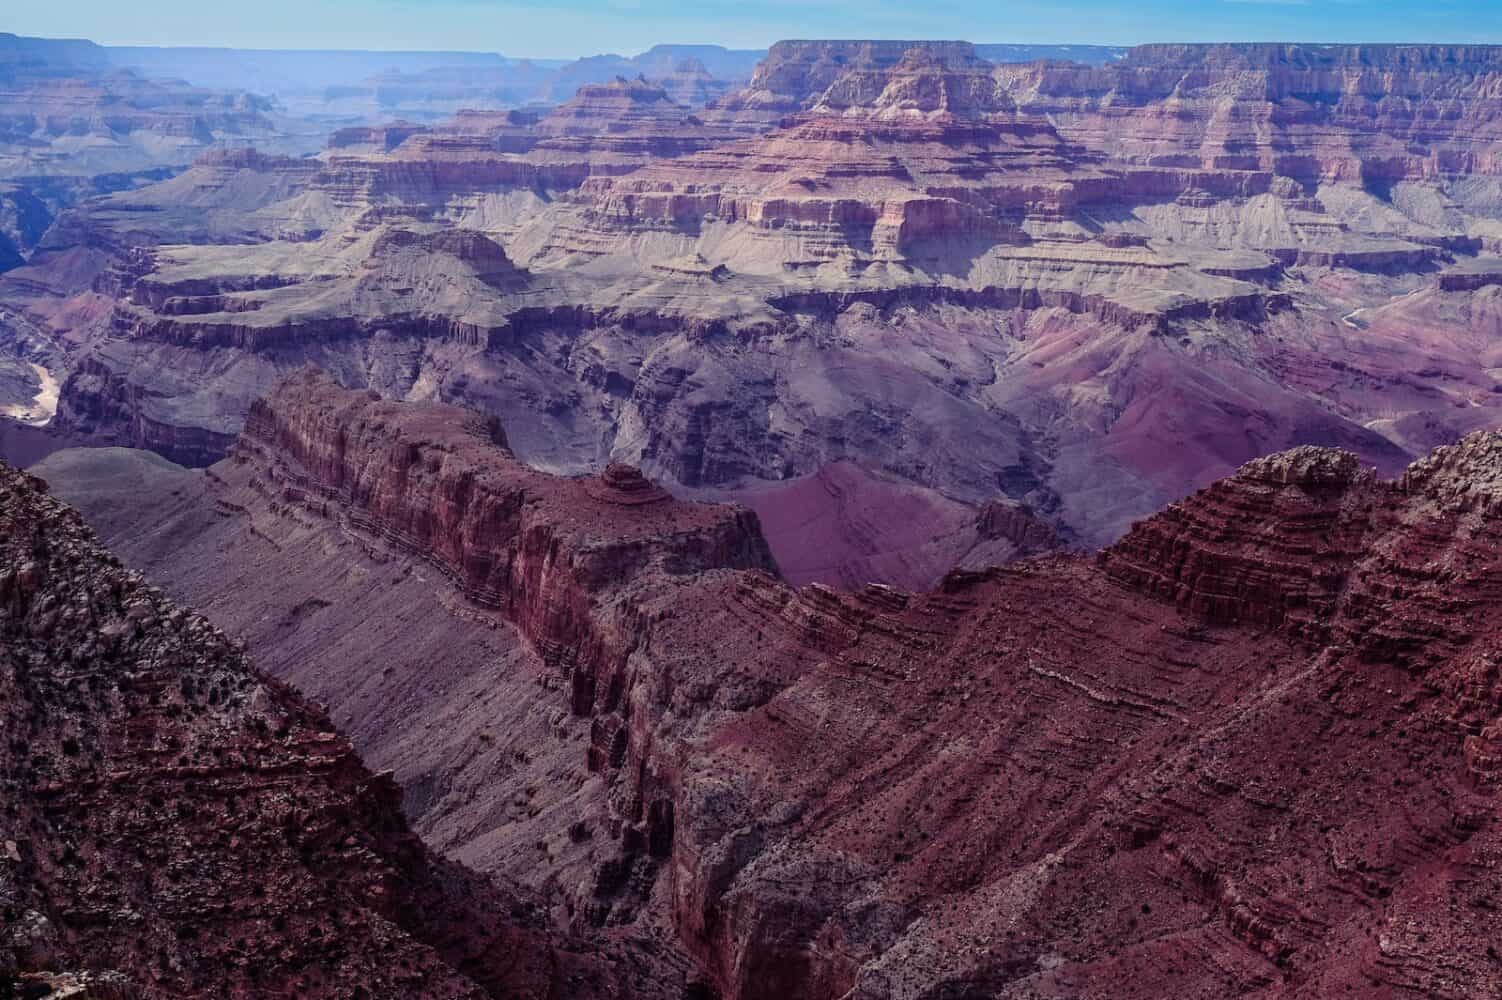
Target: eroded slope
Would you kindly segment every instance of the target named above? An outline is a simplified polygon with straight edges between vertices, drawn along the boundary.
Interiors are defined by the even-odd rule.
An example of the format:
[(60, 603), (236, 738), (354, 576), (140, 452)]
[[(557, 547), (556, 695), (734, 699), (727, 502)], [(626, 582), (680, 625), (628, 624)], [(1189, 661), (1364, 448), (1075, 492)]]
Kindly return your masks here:
[[(318, 159), (216, 155), (163, 185), (98, 201), (51, 228), (44, 257), (4, 278), (12, 336), (63, 383), (52, 432), (59, 439), (147, 447), (188, 465), (222, 458), (260, 394), (307, 361), (387, 398), (454, 402), (500, 416), (519, 455), (547, 470), (575, 475), (624, 461), (683, 495), (755, 497), (839, 480), (846, 468), (933, 511), (1019, 501), (1087, 547), (1110, 543), (1134, 520), (1260, 455), (1303, 444), (1349, 448), (1390, 475), (1431, 448), (1495, 424), (1502, 399), (1488, 342), (1498, 288), (1496, 51), (1485, 47), (1149, 47), (1107, 64), (993, 65), (966, 43), (799, 42), (775, 46), (746, 90), (691, 113), (663, 87), (638, 80), (588, 86), (551, 113), (473, 112), (442, 125), (349, 129)], [(804, 576), (853, 588), (867, 575), (922, 588), (938, 577), (905, 533), (864, 532), (861, 489), (829, 519), (829, 543), (852, 548)], [(792, 553), (797, 533), (770, 536), (775, 550)]]
[(535, 905), (431, 854), (407, 828), (394, 780), (368, 771), (322, 709), (255, 671), (241, 649), (200, 615), (181, 609), (102, 549), (77, 514), (47, 494), (44, 482), (0, 466), (0, 682), (6, 738), (0, 753), (5, 809), (0, 876), (0, 972), (9, 988), (15, 975), (94, 969), (98, 996), (257, 996), (272, 992), (331, 998), (409, 994), (444, 997), (613, 995), (619, 987), (610, 966), (557, 947)]

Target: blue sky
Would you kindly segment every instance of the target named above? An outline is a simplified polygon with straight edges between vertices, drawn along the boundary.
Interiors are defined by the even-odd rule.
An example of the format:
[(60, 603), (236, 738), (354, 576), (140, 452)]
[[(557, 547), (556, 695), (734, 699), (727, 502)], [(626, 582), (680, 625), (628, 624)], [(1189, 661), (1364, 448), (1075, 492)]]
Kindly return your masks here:
[(599, 0), (4, 0), (0, 7), (0, 31), (55, 37), (83, 37), (114, 44), (199, 44), (289, 48), (458, 49), (537, 57), (570, 57), (603, 52), (636, 53), (656, 42), (709, 42), (756, 49), (787, 37), (963, 38), (979, 42), (1131, 44), (1149, 41), (1255, 40), (1332, 41), (1453, 41), (1502, 43), (1502, 0), (1005, 0)]

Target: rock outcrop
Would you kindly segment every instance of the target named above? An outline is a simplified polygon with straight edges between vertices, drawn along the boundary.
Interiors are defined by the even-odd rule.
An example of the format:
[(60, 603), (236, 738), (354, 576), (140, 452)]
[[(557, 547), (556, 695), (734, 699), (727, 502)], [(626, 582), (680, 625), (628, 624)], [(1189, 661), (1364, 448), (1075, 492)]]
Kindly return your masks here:
[(1111, 141), (1119, 158), (1147, 163), (1268, 171), (1306, 183), (1355, 182), (1377, 186), (1454, 174), (1495, 174), (1499, 168), (1496, 82), (1502, 69), (1502, 51), (1493, 46), (1460, 46), (1223, 44), (1219, 45), (1147, 45), (1131, 49), (1122, 60), (1093, 68), (1053, 64), (1006, 68), (1001, 74), (1024, 106), (1049, 115), (1069, 138), (1096, 146)]
[(659, 564), (666, 573), (693, 574), (720, 567), (773, 569), (753, 515), (741, 508), (676, 503), (633, 470), (613, 464), (597, 481), (559, 479), (534, 472), (510, 457), (498, 426), (457, 408), (433, 405), (408, 407), (342, 388), (317, 371), (309, 371), (284, 381), (275, 394), (254, 405), (233, 461), (257, 461), (268, 488), (288, 500), (314, 506), (330, 501), (360, 512), (365, 530), (424, 554), (448, 572), (471, 600), (506, 610), (539, 645), (560, 646), (570, 642), (590, 650), (599, 643), (566, 634), (573, 622), (551, 618), (588, 604), (589, 596), (635, 575), (647, 563)]
[(148, 998), (187, 995), (245, 996), (288, 991), (313, 998), (408, 994), (437, 997), (606, 995), (616, 990), (616, 973), (600, 959), (570, 952), (552, 937), (534, 904), (432, 855), (407, 828), (392, 777), (368, 772), (323, 710), (254, 670), (242, 649), (201, 616), (178, 607), (103, 549), (75, 513), (48, 495), (43, 481), (0, 465), (0, 689), (6, 739), (0, 750), (0, 782), (6, 807), (0, 834), (0, 988), (23, 995)]
[[(1286, 625), (1297, 631), (1317, 630), (1329, 623), (1337, 601), (1346, 593), (1351, 571), (1365, 549), (1380, 488), (1374, 474), (1349, 453), (1308, 447), (1251, 462), (1231, 478), (1217, 483), (1191, 498), (1140, 524), (1100, 556), (1108, 575), (1144, 592), (1163, 597), (1217, 624)], [(1316, 633), (1310, 637), (1320, 641), (1328, 636)]]
[[(526, 468), (510, 455), (494, 422), (449, 406), (395, 404), (339, 388), (317, 373), (304, 373), (257, 406), (231, 457), (203, 476), (148, 467), (111, 487), (112, 473), (94, 474), (79, 500), (128, 519), (136, 540), (172, 563), (175, 581), (251, 637), (254, 651), (275, 672), (332, 702), (357, 699), (381, 715), (377, 721), (345, 714), (367, 752), (421, 787), (407, 801), (421, 829), (485, 870), (562, 893), (569, 914), (585, 925), (642, 907), (669, 833), (650, 803), (663, 800), (662, 777), (645, 767), (654, 715), (631, 705), (658, 616), (681, 588), (739, 571), (776, 572), (751, 512), (741, 507), (677, 502), (628, 466), (612, 466), (600, 477), (561, 480)], [(92, 467), (89, 453), (73, 452), (45, 464), (63, 482)], [(232, 571), (210, 570), (202, 556), (228, 541), (247, 558)], [(283, 587), (236, 603), (230, 591), (268, 573), (284, 579)], [(368, 615), (378, 606), (402, 623), (416, 606), (418, 615), (372, 644)], [(386, 711), (415, 703), (450, 716), (443, 730), (415, 740), (434, 721)], [(349, 575), (321, 566), (329, 551), (343, 551), (360, 569)], [(130, 498), (160, 492), (167, 508), (145, 518)], [(483, 824), (498, 813), (517, 829), (501, 832)], [(444, 697), (473, 682), (475, 702)], [(412, 675), (395, 669), (421, 670), (429, 682), (413, 690)], [(554, 837), (577, 822), (591, 836)], [(532, 812), (513, 815), (519, 787)], [(520, 784), (495, 786), (496, 773), (512, 774)], [(749, 697), (727, 681), (722, 698)], [(176, 578), (195, 561), (204, 572)], [(410, 596), (388, 601), (390, 585)], [(508, 732), (496, 717), (516, 719)], [(435, 585), (452, 596), (435, 600)]]
[(911, 50), (920, 50), (940, 60), (976, 63), (974, 47), (968, 42), (860, 41), (782, 41), (774, 45), (757, 67), (746, 89), (714, 103), (705, 112), (706, 119), (758, 123), (765, 127), (775, 124), (782, 118), (810, 109), (822, 93), (849, 75), (876, 76), (901, 64)]

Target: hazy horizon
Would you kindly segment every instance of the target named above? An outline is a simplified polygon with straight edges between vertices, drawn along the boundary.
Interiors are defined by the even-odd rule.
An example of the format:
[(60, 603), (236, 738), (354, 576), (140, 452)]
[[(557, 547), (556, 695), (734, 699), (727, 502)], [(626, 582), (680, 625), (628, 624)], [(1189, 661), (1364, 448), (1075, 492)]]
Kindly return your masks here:
[(659, 44), (720, 45), (730, 49), (761, 49), (787, 38), (956, 39), (999, 44), (1127, 46), (1155, 42), (1424, 43), (1502, 44), (1502, 27), (1490, 0), (1202, 0), (1149, 0), (1129, 5), (1110, 0), (1072, 0), (1043, 7), (1034, 3), (942, 0), (921, 4), (847, 0), (763, 0), (753, 3), (708, 0), (685, 12), (666, 0), (435, 0), (264, 0), (256, 6), (212, 9), (182, 0), (154, 4), (149, 23), (136, 11), (99, 0), (13, 0), (0, 30), (31, 36), (90, 40), (103, 45), (258, 49), (476, 52), (535, 59), (570, 59), (607, 53), (636, 54)]

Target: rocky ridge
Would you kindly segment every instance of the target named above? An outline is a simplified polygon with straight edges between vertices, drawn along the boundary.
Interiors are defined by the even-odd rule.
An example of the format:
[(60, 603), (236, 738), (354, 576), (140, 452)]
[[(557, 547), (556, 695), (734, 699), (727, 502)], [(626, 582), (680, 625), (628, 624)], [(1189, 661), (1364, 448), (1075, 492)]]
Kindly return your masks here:
[[(119, 491), (97, 474), (77, 497), (131, 519), (135, 538), (185, 573), (205, 552), (228, 543), (248, 561), (180, 583), (251, 636), (257, 655), (280, 675), (330, 700), (355, 699), (383, 718), (387, 705), (414, 702), (411, 674), (373, 698), (370, 684), (385, 685), (398, 666), (430, 677), (415, 696), (433, 711), (459, 715), (425, 740), (409, 743), (414, 719), (406, 714), (372, 727), (366, 719), (341, 713), (364, 741), (362, 752), (402, 768), (406, 782), (443, 789), (408, 799), (418, 823), (469, 861), (514, 882), (543, 882), (565, 895), (570, 920), (604, 923), (614, 910), (629, 915), (642, 907), (671, 836), (671, 812), (662, 813), (661, 776), (626, 762), (645, 758), (649, 717), (631, 706), (654, 621), (676, 592), (737, 569), (776, 572), (752, 514), (741, 507), (676, 502), (632, 469), (613, 465), (600, 477), (564, 481), (526, 468), (510, 456), (493, 422), (449, 406), (395, 404), (348, 391), (312, 372), (291, 379), (257, 408), (231, 456), (203, 477), (144, 469)], [(367, 615), (393, 584), (423, 611), (371, 650), (359, 637), (371, 629)], [(530, 839), (499, 838), (476, 819), (494, 810), (534, 834)], [(287, 581), (277, 592), (242, 601), (230, 591), (270, 573)], [(48, 464), (62, 482), (90, 468), (90, 454), (71, 451)], [(483, 689), (459, 706), (429, 693), (447, 693), (472, 668)], [(563, 800), (538, 822), (511, 814), (517, 797), (541, 810), (561, 791)], [(147, 521), (133, 500), (159, 491), (163, 507)], [(413, 631), (434, 636), (435, 647), (411, 649)], [(726, 680), (721, 698), (755, 697), (731, 692), (749, 682)], [(497, 735), (493, 713), (520, 717)], [(318, 568), (331, 552), (343, 552), (328, 575)], [(552, 835), (576, 827), (589, 833), (555, 842)], [(546, 858), (512, 852), (544, 843)], [(496, 773), (512, 774), (517, 784), (495, 787)], [(400, 602), (386, 612), (401, 620), (408, 612)], [(433, 601), (433, 585), (452, 596)], [(556, 809), (573, 818), (557, 826)], [(342, 572), (343, 558), (361, 569)], [(560, 784), (538, 796), (539, 784)]]
[(0, 33), (0, 272), (22, 265), (36, 250), (51, 223), (68, 208), (89, 197), (126, 190), (170, 176), (204, 152), (232, 142), (301, 148), (301, 141), (268, 100), (243, 91), (220, 91), (189, 86), (180, 79), (160, 80), (113, 68), (101, 48), (85, 42), (52, 42)]
[(408, 409), (370, 394), (351, 393), (314, 371), (286, 380), (276, 394), (256, 404), (231, 461), (254, 464), (266, 490), (286, 501), (324, 512), (348, 510), (357, 529), (423, 555), (445, 571), (469, 600), (501, 610), (572, 681), (572, 708), (579, 715), (593, 715), (596, 700), (618, 685), (632, 651), (633, 608), (621, 608), (624, 629), (596, 618), (590, 603), (653, 570), (672, 575), (693, 575), (719, 568), (776, 570), (751, 513), (736, 507), (679, 504), (628, 467), (610, 466), (595, 482), (560, 480), (537, 473), (506, 457), (504, 438), (493, 423), (482, 428), (465, 411), (439, 406)]
[[(1150, 45), (1133, 48), (1121, 61), (1090, 69), (1051, 63), (1002, 71), (1023, 105), (1050, 115), (1071, 138), (1085, 143), (1118, 136), (1119, 157), (1143, 162), (1268, 171), (1309, 184), (1350, 181), (1379, 185), (1448, 175), (1495, 174), (1497, 131), (1494, 82), (1502, 62), (1495, 46), (1341, 46), (1242, 44), (1238, 45)], [(1166, 115), (1164, 103), (1172, 98), (1179, 113)]]
[(192, 995), (250, 996), (291, 990), (303, 996), (352, 997), (406, 993), (443, 997), (615, 995), (622, 983), (607, 962), (561, 947), (533, 904), (431, 854), (408, 829), (391, 775), (369, 773), (322, 709), (253, 669), (243, 650), (199, 615), (181, 609), (102, 549), (76, 513), (48, 495), (43, 481), (0, 465), (0, 543), (6, 551), (0, 576), (0, 672), (7, 738), (0, 753), (6, 808), (0, 839), (0, 984), (29, 996), (149, 997)]

